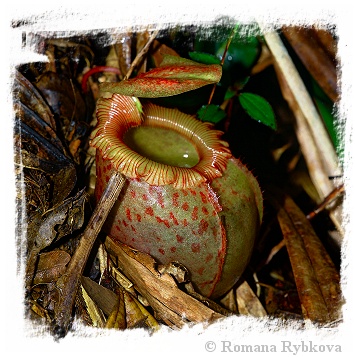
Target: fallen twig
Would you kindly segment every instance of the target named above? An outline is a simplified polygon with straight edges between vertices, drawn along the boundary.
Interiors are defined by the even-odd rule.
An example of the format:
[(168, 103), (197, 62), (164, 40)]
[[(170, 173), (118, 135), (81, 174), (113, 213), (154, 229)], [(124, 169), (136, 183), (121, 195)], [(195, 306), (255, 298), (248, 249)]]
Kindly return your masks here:
[(79, 245), (70, 261), (67, 270), (57, 281), (56, 286), (59, 291), (59, 302), (55, 309), (56, 318), (55, 319), (55, 325), (56, 332), (60, 334), (65, 333), (69, 327), (73, 305), (75, 300), (75, 296), (79, 286), (81, 276), (94, 243), (112, 207), (116, 201), (125, 182), (125, 178), (117, 172), (112, 175), (104, 192), (94, 211), (80, 240)]
[[(57, 282), (56, 285), (60, 292), (59, 302), (55, 310), (56, 315), (55, 322), (55, 332), (60, 335), (65, 334), (68, 330), (71, 318), (72, 308), (75, 300), (75, 296), (79, 286), (81, 276), (94, 243), (111, 209), (118, 197), (125, 183), (125, 178), (118, 171), (111, 176), (108, 184), (91, 217), (80, 241), (79, 245), (74, 254), (70, 262), (66, 271)], [(131, 65), (129, 72), (126, 74), (125, 79), (128, 79), (136, 65), (148, 50), (150, 45), (158, 34), (158, 30), (156, 30)]]
[(326, 209), (327, 206), (335, 200), (337, 199), (344, 194), (345, 190), (344, 184), (343, 184), (338, 187), (337, 187), (326, 197), (325, 198), (322, 203), (318, 205), (318, 207), (307, 215), (307, 219), (312, 219), (318, 214), (325, 209)]

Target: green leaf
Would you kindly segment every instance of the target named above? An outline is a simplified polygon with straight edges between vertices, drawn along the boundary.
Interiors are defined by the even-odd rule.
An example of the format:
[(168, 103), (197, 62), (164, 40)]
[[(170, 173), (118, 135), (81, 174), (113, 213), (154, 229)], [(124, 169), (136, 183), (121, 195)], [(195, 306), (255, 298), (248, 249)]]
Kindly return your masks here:
[(210, 104), (208, 105), (203, 105), (199, 110), (197, 113), (198, 118), (202, 121), (214, 123), (215, 124), (221, 121), (226, 115), (226, 113), (221, 109), (220, 109), (218, 105)]
[(231, 99), (233, 97), (238, 93), (236, 91), (231, 89), (232, 88), (228, 88), (225, 94), (224, 99), (225, 100)]
[(222, 67), (216, 64), (208, 65), (202, 64), (175, 56), (166, 56), (162, 62), (162, 66), (155, 68), (132, 79), (126, 80), (116, 83), (109, 83), (105, 82), (100, 85), (100, 90), (103, 92), (117, 93), (122, 95), (147, 98), (154, 98), (171, 96), (197, 89), (210, 84), (218, 83), (222, 75)]
[(272, 129), (276, 130), (277, 125), (275, 117), (273, 110), (271, 106), (265, 99), (258, 95), (250, 93), (241, 93), (239, 96), (240, 103), (249, 116), (258, 121), (272, 128)]
[[(250, 38), (241, 39), (235, 38), (231, 43), (229, 47), (225, 58), (224, 69), (230, 69), (237, 65), (239, 65), (246, 69), (250, 69), (254, 65), (260, 54), (260, 43), (256, 37), (248, 37)], [(222, 58), (227, 42), (227, 40), (221, 44), (220, 48), (216, 52), (216, 58)]]
[(338, 151), (340, 142), (339, 141), (335, 125), (335, 119), (333, 115), (332, 114), (332, 108), (327, 105), (321, 100), (317, 98), (314, 98), (320, 114), (323, 119), (324, 122), (332, 141), (334, 146)]
[(189, 56), (193, 59), (192, 60), (205, 64), (219, 64), (220, 62), (220, 60), (215, 56), (211, 54), (207, 53), (194, 51), (195, 52), (189, 52)]

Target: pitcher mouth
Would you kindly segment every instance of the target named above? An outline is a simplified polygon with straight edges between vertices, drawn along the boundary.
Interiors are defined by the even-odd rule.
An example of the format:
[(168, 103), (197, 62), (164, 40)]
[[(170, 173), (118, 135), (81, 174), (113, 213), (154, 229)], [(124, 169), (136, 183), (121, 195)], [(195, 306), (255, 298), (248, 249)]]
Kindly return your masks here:
[[(226, 167), (228, 159), (232, 156), (228, 147), (228, 143), (219, 139), (224, 132), (212, 129), (213, 125), (209, 123), (199, 121), (193, 116), (183, 113), (176, 109), (165, 108), (149, 103), (143, 105), (143, 114), (139, 109), (136, 98), (115, 94), (110, 98), (99, 98), (96, 111), (98, 123), (91, 135), (90, 145), (99, 150), (103, 158), (111, 161), (116, 170), (129, 178), (143, 180), (152, 185), (172, 185), (176, 188), (186, 188), (196, 186), (204, 182), (208, 182), (222, 175)], [(171, 131), (171, 138), (165, 137), (160, 146), (166, 153), (161, 152), (159, 147), (154, 147), (154, 131)], [(168, 154), (169, 140), (184, 142), (184, 148), (180, 153), (175, 151), (173, 144)], [(148, 131), (150, 138), (149, 148), (144, 143), (138, 136), (144, 139), (144, 135), (148, 135)]]

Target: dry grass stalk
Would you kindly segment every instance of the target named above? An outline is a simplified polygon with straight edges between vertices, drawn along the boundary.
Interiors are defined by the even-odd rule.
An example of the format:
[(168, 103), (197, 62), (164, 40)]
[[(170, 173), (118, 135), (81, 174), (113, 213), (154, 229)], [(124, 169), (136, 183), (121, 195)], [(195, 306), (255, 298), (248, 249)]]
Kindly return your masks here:
[[(296, 120), (296, 126), (295, 131), (313, 183), (322, 201), (334, 190), (336, 183), (328, 178), (341, 175), (338, 159), (333, 145), (322, 121), (306, 89), (304, 84), (297, 71), (279, 36), (274, 32), (265, 34), (266, 41), (274, 57), (275, 64), (275, 69), (279, 78), (280, 87), (284, 97), (292, 110)], [(330, 212), (330, 216), (339, 232), (343, 235), (344, 233), (342, 226), (342, 207), (338, 206)]]

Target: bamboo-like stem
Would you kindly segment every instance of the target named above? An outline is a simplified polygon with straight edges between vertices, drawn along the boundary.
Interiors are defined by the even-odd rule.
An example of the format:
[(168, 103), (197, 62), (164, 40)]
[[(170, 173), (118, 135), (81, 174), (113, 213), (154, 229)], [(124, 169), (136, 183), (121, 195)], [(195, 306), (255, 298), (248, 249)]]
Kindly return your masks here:
[[(287, 84), (284, 77), (280, 71), (278, 66), (275, 66), (276, 72), (278, 74), (280, 86), (283, 96), (288, 102), (297, 122), (295, 132), (302, 150), (308, 169), (309, 174), (322, 202), (335, 188), (335, 183), (330, 180), (326, 172), (325, 166), (322, 160), (320, 151), (303, 114), (296, 102), (291, 89)], [(337, 206), (330, 211), (330, 216), (340, 234), (344, 235), (344, 231), (342, 225), (342, 206)]]
[[(280, 38), (276, 32), (272, 31), (264, 34), (265, 40), (273, 56), (294, 96), (296, 102), (308, 126), (314, 141), (320, 152), (328, 176), (332, 177), (341, 175), (341, 171), (339, 165), (338, 158), (328, 133), (320, 116), (296, 68), (292, 60)], [(329, 192), (324, 193), (329, 195)]]
[[(310, 176), (321, 199), (324, 200), (334, 189), (338, 183), (331, 181), (330, 177), (341, 176), (341, 170), (339, 166), (338, 158), (332, 143), (321, 118), (293, 62), (280, 38), (276, 32), (268, 32), (263, 35), (270, 50), (274, 57), (275, 69), (278, 75), (281, 89), (283, 94), (295, 116), (296, 122), (296, 126), (295, 131), (309, 171)], [(344, 233), (342, 226), (342, 207), (338, 206), (330, 212), (330, 216), (339, 232), (343, 235)]]

